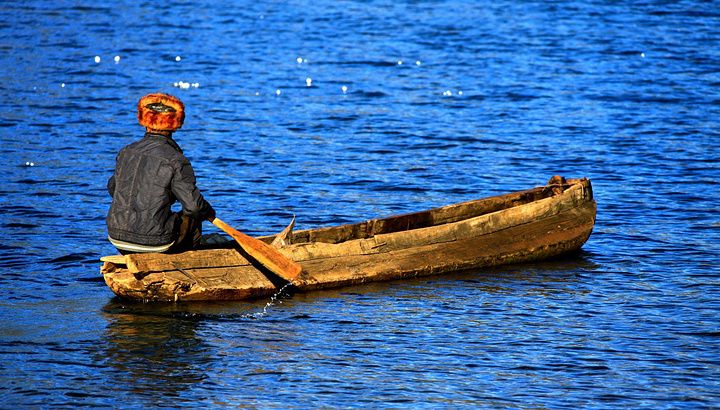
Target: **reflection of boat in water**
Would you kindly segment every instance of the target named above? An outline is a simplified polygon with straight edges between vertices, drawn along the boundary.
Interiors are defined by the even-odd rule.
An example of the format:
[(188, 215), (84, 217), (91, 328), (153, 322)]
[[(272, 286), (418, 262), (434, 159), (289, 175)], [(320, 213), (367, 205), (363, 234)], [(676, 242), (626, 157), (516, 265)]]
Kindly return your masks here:
[[(142, 402), (135, 402), (140, 407), (147, 407), (147, 403), (155, 403), (165, 405), (170, 400), (184, 394), (198, 384), (208, 379), (207, 371), (218, 356), (213, 346), (197, 335), (197, 330), (203, 326), (199, 319), (190, 320), (180, 312), (174, 312), (168, 308), (178, 304), (149, 305), (138, 302), (122, 303), (114, 299), (104, 306), (102, 314), (107, 323), (95, 353), (99, 362), (113, 374), (115, 392), (130, 389), (133, 398), (125, 400), (132, 400), (142, 396)], [(159, 305), (167, 308), (159, 309)]]
[[(507, 264), (543, 260), (578, 250), (588, 239), (594, 226), (596, 209), (590, 181), (584, 178), (569, 180), (554, 176), (548, 185), (419, 212), (345, 225), (292, 232), (279, 252), (303, 266), (302, 274), (291, 284), (300, 291), (352, 285), (367, 282), (437, 274)], [(286, 284), (259, 265), (250, 261), (236, 245), (228, 242), (213, 249), (197, 250), (174, 255), (160, 254), (136, 254), (104, 257), (102, 271), (109, 287), (120, 297), (141, 300), (236, 300), (273, 295)], [(276, 236), (258, 238), (270, 244)]]

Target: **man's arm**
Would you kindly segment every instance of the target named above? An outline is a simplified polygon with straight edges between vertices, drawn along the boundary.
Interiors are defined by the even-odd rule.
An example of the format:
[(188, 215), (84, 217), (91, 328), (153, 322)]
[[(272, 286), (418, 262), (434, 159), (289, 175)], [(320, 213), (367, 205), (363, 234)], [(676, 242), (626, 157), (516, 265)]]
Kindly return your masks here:
[(115, 180), (115, 176), (114, 173), (108, 181), (107, 186), (107, 188), (109, 193), (111, 197), (114, 197), (114, 194), (116, 185)]
[(181, 204), (184, 215), (200, 220), (212, 220), (215, 216), (215, 211), (209, 203), (204, 198), (196, 184), (196, 180), (193, 169), (189, 162), (182, 162), (179, 166), (173, 179), (171, 189), (173, 193)]

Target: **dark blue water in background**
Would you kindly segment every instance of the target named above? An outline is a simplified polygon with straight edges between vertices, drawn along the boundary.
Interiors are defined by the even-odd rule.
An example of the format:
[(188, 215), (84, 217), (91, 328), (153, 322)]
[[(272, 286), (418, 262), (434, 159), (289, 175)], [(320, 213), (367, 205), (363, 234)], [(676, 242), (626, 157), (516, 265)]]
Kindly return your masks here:
[[(333, 408), (682, 408), (715, 407), (720, 399), (720, 183), (720, 7), (713, 1), (317, 1), (261, 2), (210, 1), (199, 3), (97, 0), (81, 2), (0, 1), (0, 407)], [(597, 226), (579, 258), (295, 295), (274, 301), (190, 304), (137, 304), (116, 299), (101, 279), (99, 257), (116, 252), (106, 240), (104, 219), (110, 200), (105, 188), (118, 149), (142, 136), (134, 108), (142, 94), (168, 91), (186, 102), (188, 120), (175, 137), (193, 163), (202, 190), (224, 220), (253, 236), (278, 232), (297, 214), (297, 229), (313, 228), (413, 211), (541, 185), (554, 174), (592, 179), (598, 204)]]

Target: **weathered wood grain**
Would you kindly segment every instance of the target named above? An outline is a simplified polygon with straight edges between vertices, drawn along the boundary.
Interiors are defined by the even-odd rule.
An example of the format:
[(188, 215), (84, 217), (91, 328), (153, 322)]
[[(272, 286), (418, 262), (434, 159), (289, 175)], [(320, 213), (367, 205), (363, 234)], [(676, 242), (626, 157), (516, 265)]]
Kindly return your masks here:
[[(301, 265), (304, 271), (292, 284), (302, 291), (414, 276), (422, 276), (510, 263), (525, 262), (546, 259), (579, 249), (587, 240), (594, 226), (596, 211), (590, 180), (567, 180), (568, 185), (536, 188), (404, 215), (327, 228), (293, 232), (291, 244), (277, 250)], [(185, 252), (178, 255), (140, 254), (105, 258), (102, 270), (107, 284), (118, 295), (132, 299), (165, 300), (243, 299), (271, 295), (284, 285), (268, 272), (248, 261), (237, 248)], [(270, 244), (274, 237), (259, 238)]]

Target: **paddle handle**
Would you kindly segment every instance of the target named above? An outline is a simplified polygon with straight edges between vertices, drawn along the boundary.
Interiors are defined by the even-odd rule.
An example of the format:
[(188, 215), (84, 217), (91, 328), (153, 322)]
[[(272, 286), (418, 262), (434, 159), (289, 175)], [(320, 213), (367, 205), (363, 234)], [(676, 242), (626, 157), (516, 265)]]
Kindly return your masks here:
[(236, 230), (218, 218), (213, 218), (212, 223), (232, 237), (242, 248), (245, 252), (261, 264), (274, 273), (286, 280), (291, 282), (299, 276), (302, 271), (302, 267), (294, 261), (288, 258), (273, 247), (258, 239), (251, 237)]

